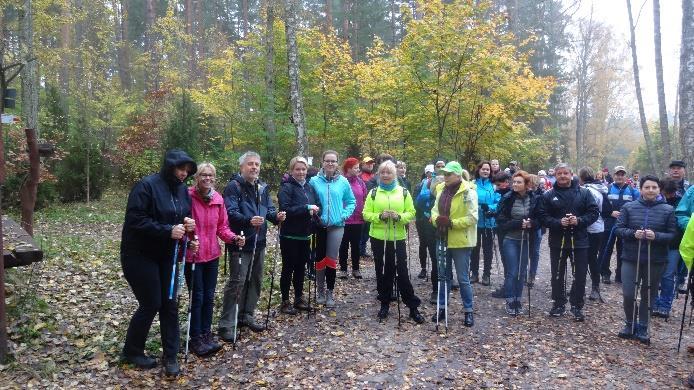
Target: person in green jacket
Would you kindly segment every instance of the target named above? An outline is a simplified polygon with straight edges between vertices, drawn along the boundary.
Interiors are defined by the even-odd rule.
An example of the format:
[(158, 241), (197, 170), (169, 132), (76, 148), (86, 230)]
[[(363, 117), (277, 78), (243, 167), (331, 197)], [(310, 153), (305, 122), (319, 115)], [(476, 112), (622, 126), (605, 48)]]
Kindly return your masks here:
[(396, 181), (397, 171), (395, 164), (391, 161), (387, 160), (378, 167), (378, 186), (369, 191), (363, 210), (363, 217), (365, 221), (370, 222), (369, 234), (371, 241), (376, 273), (378, 300), (382, 303), (378, 315), (379, 319), (387, 319), (394, 281), (398, 282), (397, 287), (404, 303), (411, 310), (409, 315), (416, 323), (421, 324), (426, 320), (418, 310), (421, 301), (415, 294), (409, 278), (407, 266), (406, 233), (405, 226), (414, 219), (415, 211), (411, 195)]
[[(477, 242), (478, 200), (475, 184), (463, 179), (463, 169), (457, 161), (451, 161), (441, 170), (444, 174), (444, 182), (437, 185), (436, 190), (436, 200), (431, 215), (432, 222), (437, 229), (438, 236), (447, 241), (447, 250), (451, 255), (446, 259), (445, 270), (439, 270), (439, 278), (452, 279), (452, 264), (454, 262), (465, 314), (464, 325), (470, 327), (474, 325), (473, 310), (473, 292), (470, 280), (470, 255)], [(446, 313), (445, 309), (441, 309), (432, 319), (433, 322), (445, 320)], [(444, 304), (444, 295), (449, 292), (441, 290), (439, 294), (439, 302), (442, 308)], [(445, 284), (450, 287), (450, 282)]]

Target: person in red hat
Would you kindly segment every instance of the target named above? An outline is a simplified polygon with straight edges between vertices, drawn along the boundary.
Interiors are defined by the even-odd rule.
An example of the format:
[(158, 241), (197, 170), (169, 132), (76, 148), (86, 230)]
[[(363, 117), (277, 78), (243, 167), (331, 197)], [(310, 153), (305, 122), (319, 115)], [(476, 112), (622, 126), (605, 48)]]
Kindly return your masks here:
[(345, 222), (345, 228), (341, 243), (339, 250), (339, 258), (340, 270), (337, 276), (342, 279), (348, 279), (347, 259), (351, 245), (352, 275), (355, 279), (363, 279), (359, 269), (360, 251), (360, 244), (361, 234), (364, 222), (362, 214), (367, 193), (366, 184), (359, 175), (359, 159), (352, 157), (348, 157), (344, 162), (342, 168), (344, 176), (347, 180), (356, 199), (356, 207), (353, 213)]

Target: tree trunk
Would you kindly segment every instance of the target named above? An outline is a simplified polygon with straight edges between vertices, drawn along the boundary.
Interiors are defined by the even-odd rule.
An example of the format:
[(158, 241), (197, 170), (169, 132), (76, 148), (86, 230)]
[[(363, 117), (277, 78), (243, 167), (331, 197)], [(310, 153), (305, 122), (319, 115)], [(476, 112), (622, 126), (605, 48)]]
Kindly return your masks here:
[(349, 16), (351, 0), (342, 0), (342, 10), (343, 14), (342, 27), (342, 36), (345, 41), (349, 43), (349, 34), (350, 20)]
[(155, 34), (153, 29), (156, 17), (154, 0), (146, 0), (145, 3), (146, 10), (145, 41), (145, 51), (150, 55), (149, 62), (150, 62), (149, 66), (145, 66), (145, 82), (147, 91), (158, 90), (158, 60), (155, 48)]
[(25, 131), (28, 149), (30, 167), (29, 174), (23, 183), (20, 191), (21, 213), (21, 226), (29, 235), (33, 236), (33, 218), (39, 180), (39, 174), (40, 162), (38, 149), (37, 134), (35, 130), (27, 127)]
[(269, 141), (269, 154), (275, 159), (277, 155), (276, 134), (276, 128), (274, 119), (275, 113), (275, 106), (274, 93), (275, 89), (274, 66), (274, 42), (275, 0), (267, 0), (266, 24), (265, 47), (266, 51), (264, 80), (265, 84), (266, 108), (264, 111), (264, 125)]
[(650, 168), (653, 173), (658, 174), (657, 166), (658, 166), (655, 155), (654, 146), (650, 135), (646, 118), (641, 90), (638, 64), (635, 39), (635, 31), (630, 0), (626, 0), (630, 26), (630, 34), (631, 38), (630, 42), (633, 67), (633, 74), (639, 110), (640, 121), (646, 145)]
[(128, 22), (127, 1), (122, 0), (117, 3), (119, 4), (113, 4), (116, 10), (115, 25), (116, 34), (119, 44), (117, 52), (118, 58), (118, 72), (121, 85), (124, 91), (129, 91), (132, 83), (132, 80), (130, 76), (130, 49), (128, 33)]
[[(68, 100), (70, 83), (69, 82), (69, 75), (70, 57), (69, 53), (70, 45), (70, 24), (64, 21), (61, 26), (60, 43), (59, 43), (61, 55), (60, 65), (58, 75), (58, 85), (60, 93), (61, 101), (60, 103), (65, 114), (69, 115), (69, 107)], [(69, 4), (67, 1), (61, 8), (61, 17), (63, 21), (71, 20)]]
[(247, 38), (247, 37), (249, 30), (249, 9), (248, 0), (242, 0), (241, 4), (242, 6), (242, 25), (241, 23), (243, 38)]
[(682, 38), (680, 55), (679, 96), (680, 109), (679, 116), (680, 137), (682, 138), (683, 157), (689, 167), (688, 174), (690, 180), (694, 180), (694, 0), (682, 0)]
[(22, 70), (22, 112), (24, 119), (25, 127), (31, 129), (35, 129), (39, 135), (38, 122), (38, 86), (37, 63), (34, 57), (33, 42), (33, 25), (32, 0), (23, 0), (23, 8), (20, 13), (21, 23), (21, 53), (22, 57), (26, 63)]
[(185, 0), (185, 28), (186, 34), (190, 37), (190, 41), (188, 45), (188, 66), (189, 76), (188, 81), (190, 85), (194, 76), (196, 64), (195, 63), (195, 40), (196, 42), (193, 26), (194, 22), (193, 18), (194, 12), (193, 0)]
[(397, 6), (395, 0), (390, 0), (390, 25), (392, 37), (391, 45), (394, 47), (397, 45), (397, 29), (396, 18)]
[(662, 156), (661, 167), (665, 172), (671, 160), (671, 144), (669, 130), (664, 87), (662, 57), (661, 45), (660, 12), (659, 0), (653, 0), (654, 34), (655, 60), (657, 85), (657, 89), (659, 112), (659, 122), (662, 150)]
[(292, 115), (291, 120), (294, 125), (296, 134), (297, 150), (298, 155), (303, 156), (308, 156), (309, 150), (308, 139), (302, 98), (300, 86), (298, 49), (296, 37), (297, 21), (296, 15), (297, 9), (301, 4), (297, 0), (285, 0), (285, 28), (287, 45), (288, 67), (288, 72), (290, 84), (290, 96), (292, 108)]
[(328, 33), (333, 30), (333, 26), (332, 17), (333, 19), (332, 10), (332, 0), (325, 0), (325, 10), (326, 14), (325, 23), (326, 33)]

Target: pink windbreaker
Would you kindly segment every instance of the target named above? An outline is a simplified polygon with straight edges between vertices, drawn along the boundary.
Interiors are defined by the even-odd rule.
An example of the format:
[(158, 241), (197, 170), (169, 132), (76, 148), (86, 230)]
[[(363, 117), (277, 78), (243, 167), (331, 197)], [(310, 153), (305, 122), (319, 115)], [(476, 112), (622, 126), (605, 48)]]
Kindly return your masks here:
[(204, 262), (208, 262), (220, 257), (221, 253), (220, 245), (218, 241), (218, 237), (226, 243), (232, 243), (237, 235), (229, 229), (227, 212), (221, 195), (215, 191), (209, 203), (206, 203), (193, 186), (187, 189), (192, 200), (192, 217), (195, 221), (196, 227), (196, 234), (198, 237), (200, 246), (198, 252), (194, 254), (187, 252), (187, 262), (194, 262), (199, 263)]

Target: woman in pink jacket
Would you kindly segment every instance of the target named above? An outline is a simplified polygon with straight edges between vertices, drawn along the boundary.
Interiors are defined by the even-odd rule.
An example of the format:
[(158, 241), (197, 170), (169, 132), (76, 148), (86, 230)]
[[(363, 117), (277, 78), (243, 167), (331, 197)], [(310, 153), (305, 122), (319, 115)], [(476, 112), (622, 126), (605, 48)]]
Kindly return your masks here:
[(348, 278), (348, 266), (347, 262), (349, 248), (351, 244), (352, 274), (355, 279), (362, 279), (359, 267), (360, 254), (359, 245), (361, 236), (361, 232), (364, 221), (362, 214), (367, 193), (367, 188), (359, 174), (359, 160), (353, 157), (348, 157), (343, 164), (343, 172), (349, 183), (356, 200), (356, 207), (353, 213), (345, 222), (345, 228), (339, 251), (340, 272), (338, 274), (339, 278), (344, 279)]
[(196, 231), (199, 241), (199, 250), (194, 254), (187, 252), (187, 263), (195, 263), (196, 268), (193, 276), (190, 267), (186, 267), (186, 281), (189, 288), (193, 285), (190, 332), (190, 347), (192, 352), (199, 356), (208, 356), (220, 350), (221, 346), (215, 341), (211, 328), (215, 291), (221, 252), (218, 238), (227, 243), (235, 243), (240, 246), (244, 246), (244, 238), (231, 231), (229, 227), (227, 213), (222, 196), (214, 190), (216, 175), (215, 167), (209, 163), (198, 164), (198, 170), (194, 177), (196, 184), (188, 189), (192, 202), (192, 214), (196, 222)]

